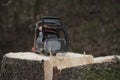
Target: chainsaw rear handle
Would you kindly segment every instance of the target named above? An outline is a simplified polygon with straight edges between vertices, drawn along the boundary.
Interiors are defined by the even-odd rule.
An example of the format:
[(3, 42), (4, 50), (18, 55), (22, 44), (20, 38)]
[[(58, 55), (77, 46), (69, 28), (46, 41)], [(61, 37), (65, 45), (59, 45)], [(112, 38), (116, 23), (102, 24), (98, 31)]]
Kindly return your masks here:
[(66, 51), (68, 49), (69, 43), (69, 37), (67, 31), (66, 32), (64, 27), (62, 27), (63, 33), (64, 33), (64, 37), (66, 41)]
[[(60, 18), (58, 17), (54, 17), (51, 16), (47, 17), (43, 17), (41, 22), (43, 35), (44, 36), (45, 33), (44, 22), (45, 24), (44, 19), (55, 19), (59, 20), (60, 24), (58, 25), (62, 27), (56, 27), (56, 29), (61, 30), (63, 31), (65, 40), (66, 42), (66, 48), (68, 49), (69, 42), (68, 38), (69, 40), (67, 31), (65, 31), (65, 29), (62, 23)], [(43, 36), (43, 41), (44, 41), (44, 37)]]

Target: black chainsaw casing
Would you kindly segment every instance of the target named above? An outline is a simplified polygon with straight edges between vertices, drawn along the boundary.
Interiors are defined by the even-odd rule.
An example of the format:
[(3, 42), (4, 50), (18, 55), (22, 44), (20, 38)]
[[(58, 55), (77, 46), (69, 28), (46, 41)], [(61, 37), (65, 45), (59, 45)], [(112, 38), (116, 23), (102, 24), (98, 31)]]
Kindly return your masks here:
[[(63, 53), (67, 51), (68, 49), (68, 34), (63, 25), (60, 18), (56, 17), (48, 16), (44, 16), (46, 17), (43, 17), (40, 21), (36, 23), (35, 32), (35, 37), (34, 42), (35, 52), (38, 53), (43, 53), (45, 55), (50, 55), (50, 53), (55, 54), (59, 53)], [(39, 30), (39, 27), (42, 27), (42, 31)]]

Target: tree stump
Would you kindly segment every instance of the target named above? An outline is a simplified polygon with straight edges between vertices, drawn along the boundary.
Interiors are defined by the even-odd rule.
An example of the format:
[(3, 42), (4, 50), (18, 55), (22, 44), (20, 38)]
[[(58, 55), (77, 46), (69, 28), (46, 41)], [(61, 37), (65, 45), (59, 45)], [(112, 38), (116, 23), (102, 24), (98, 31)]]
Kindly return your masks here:
[(53, 78), (53, 80), (120, 80), (120, 72), (119, 74), (120, 70), (120, 56), (108, 56), (104, 57), (100, 57), (94, 58), (94, 63), (80, 66), (71, 67), (62, 69), (61, 72), (56, 74)]
[[(6, 54), (3, 58), (2, 64), (1, 71), (0, 79), (3, 80), (51, 80), (55, 79), (53, 80), (58, 80), (56, 76), (56, 74), (60, 73), (62, 69), (65, 69), (71, 67), (78, 66), (82, 65), (89, 64), (93, 63), (93, 56), (89, 55), (84, 55), (78, 54), (68, 53), (64, 56), (48, 56), (50, 57), (46, 56), (40, 55), (30, 52), (23, 52), (25, 53), (20, 52), (18, 53), (10, 53)], [(67, 78), (66, 80), (68, 80)]]
[[(3, 80), (112, 80), (119, 80), (120, 78), (120, 73), (119, 75), (120, 69), (120, 56), (113, 56), (101, 57), (93, 58), (93, 56), (89, 55), (85, 55), (72, 53), (68, 53), (64, 56), (46, 56), (35, 54), (36, 53), (26, 52), (23, 53), (21, 52), (17, 53), (10, 53), (6, 54), (3, 58), (2, 64), (1, 71), (0, 79)], [(117, 74), (115, 73), (118, 72)]]
[(44, 80), (44, 65), (43, 67), (44, 63), (43, 65), (45, 58), (43, 57), (44, 58), (40, 57), (40, 59), (37, 54), (27, 53), (8, 53), (10, 54), (6, 54), (3, 58), (1, 70), (1, 80)]

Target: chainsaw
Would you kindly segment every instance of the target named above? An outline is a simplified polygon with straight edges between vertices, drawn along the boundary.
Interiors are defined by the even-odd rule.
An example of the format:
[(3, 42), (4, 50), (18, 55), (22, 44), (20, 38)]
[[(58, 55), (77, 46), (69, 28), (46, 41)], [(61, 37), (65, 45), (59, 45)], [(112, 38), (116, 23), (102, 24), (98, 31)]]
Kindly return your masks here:
[(45, 16), (46, 17), (42, 17), (42, 19), (38, 22), (36, 24), (34, 38), (34, 44), (32, 50), (34, 52), (38, 54), (42, 54), (47, 56), (50, 55), (55, 56), (60, 53), (61, 54), (63, 55), (67, 52), (68, 48), (68, 34), (63, 25), (60, 18), (59, 17)]

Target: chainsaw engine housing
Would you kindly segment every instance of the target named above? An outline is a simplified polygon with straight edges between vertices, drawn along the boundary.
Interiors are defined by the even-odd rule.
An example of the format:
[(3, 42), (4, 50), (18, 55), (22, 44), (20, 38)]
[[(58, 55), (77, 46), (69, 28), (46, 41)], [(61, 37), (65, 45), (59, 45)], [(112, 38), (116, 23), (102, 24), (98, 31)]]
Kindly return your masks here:
[[(43, 50), (45, 55), (50, 55), (50, 53), (54, 53), (55, 54), (59, 53), (63, 53), (67, 51), (68, 49), (68, 35), (66, 30), (65, 30), (60, 18), (56, 17), (46, 16), (48, 17), (43, 17), (42, 20), (37, 23), (36, 22), (35, 34), (34, 45), (36, 54), (37, 53), (42, 53)], [(42, 27), (42, 31), (39, 30), (39, 27)]]

